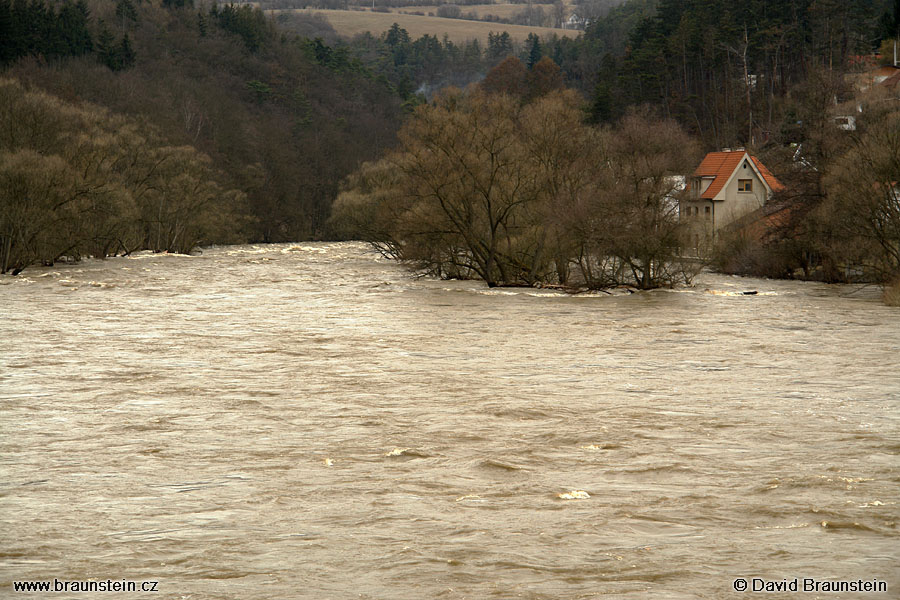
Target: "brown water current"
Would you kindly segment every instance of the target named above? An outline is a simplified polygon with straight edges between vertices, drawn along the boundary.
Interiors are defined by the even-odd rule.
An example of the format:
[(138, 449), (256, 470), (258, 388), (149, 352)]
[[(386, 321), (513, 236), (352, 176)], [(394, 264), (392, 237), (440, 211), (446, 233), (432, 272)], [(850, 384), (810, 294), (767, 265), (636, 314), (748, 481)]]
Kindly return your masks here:
[[(880, 305), (876, 289), (702, 275), (691, 288), (624, 295), (570, 295), (542, 290), (488, 289), (478, 282), (424, 280), (356, 243), (218, 247), (195, 257), (147, 255), (36, 269), (0, 282), (0, 598), (51, 597), (213, 599), (507, 599), (804, 597), (900, 598), (900, 310)], [(889, 593), (737, 595), (731, 585), (736, 578), (884, 581)], [(159, 580), (157, 594), (16, 594), (13, 581)]]

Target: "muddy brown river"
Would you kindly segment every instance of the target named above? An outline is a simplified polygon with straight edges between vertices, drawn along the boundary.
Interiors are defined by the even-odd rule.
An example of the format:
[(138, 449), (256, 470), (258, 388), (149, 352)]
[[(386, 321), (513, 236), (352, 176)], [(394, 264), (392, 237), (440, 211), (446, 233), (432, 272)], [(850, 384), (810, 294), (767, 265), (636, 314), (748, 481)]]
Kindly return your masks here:
[[(876, 289), (703, 275), (688, 289), (613, 296), (485, 287), (477, 282), (423, 280), (356, 243), (221, 247), (193, 257), (150, 255), (32, 269), (0, 281), (0, 598), (127, 598), (281, 600), (301, 599), (900, 598), (900, 310), (881, 305)], [(14, 581), (98, 582), (157, 581), (157, 593), (15, 593)], [(844, 592), (734, 592), (738, 577), (753, 585), (853, 582)]]

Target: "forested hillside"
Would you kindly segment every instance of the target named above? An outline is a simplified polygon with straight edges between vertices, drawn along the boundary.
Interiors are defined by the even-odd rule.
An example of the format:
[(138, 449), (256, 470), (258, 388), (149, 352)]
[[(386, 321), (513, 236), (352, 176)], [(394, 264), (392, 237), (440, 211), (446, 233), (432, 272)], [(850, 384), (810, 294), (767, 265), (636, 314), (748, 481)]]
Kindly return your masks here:
[(260, 12), (248, 6), (192, 7), (190, 2), (170, 0), (158, 5), (130, 0), (111, 2), (59, 2), (0, 0), (0, 37), (6, 77), (43, 90), (69, 103), (90, 102), (149, 125), (172, 146), (189, 145), (208, 155), (228, 186), (246, 194), (246, 216), (237, 235), (242, 239), (258, 241), (296, 240), (320, 236), (339, 182), (363, 160), (372, 158), (393, 144), (402, 112), (401, 99), (391, 85), (354, 60), (323, 60), (312, 41), (280, 34)]
[[(874, 54), (883, 39), (897, 36), (900, 4), (893, 0), (753, 0), (737, 3), (708, 0), (658, 0), (655, 13), (637, 22), (623, 48), (614, 48), (602, 61), (594, 93), (594, 116), (599, 120), (618, 118), (631, 105), (645, 103), (659, 105), (667, 116), (673, 116), (712, 147), (757, 144), (781, 133), (784, 127), (797, 120), (786, 98), (816, 71), (842, 73), (865, 66), (860, 57)], [(603, 22), (587, 30), (588, 39), (600, 32)]]

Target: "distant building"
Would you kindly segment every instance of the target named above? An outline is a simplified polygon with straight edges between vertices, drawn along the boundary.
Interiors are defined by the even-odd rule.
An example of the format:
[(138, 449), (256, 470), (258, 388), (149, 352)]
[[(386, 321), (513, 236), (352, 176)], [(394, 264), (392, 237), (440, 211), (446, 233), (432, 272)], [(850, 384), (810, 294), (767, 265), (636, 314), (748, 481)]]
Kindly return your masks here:
[(685, 193), (681, 198), (679, 212), (680, 220), (688, 225), (689, 245), (697, 249), (704, 247), (714, 239), (716, 231), (760, 208), (778, 191), (785, 188), (762, 163), (743, 149), (727, 150), (709, 153), (688, 179)]
[(875, 85), (881, 84), (900, 73), (900, 68), (893, 66), (883, 66), (871, 73), (872, 81)]
[(847, 131), (854, 131), (857, 129), (856, 124), (856, 115), (839, 115), (832, 118), (836, 126), (840, 129)]
[(900, 67), (892, 66), (882, 66), (859, 73), (848, 75), (848, 79), (858, 91), (865, 91), (875, 86), (894, 88), (900, 80)]
[(900, 88), (900, 68), (894, 68), (893, 73), (884, 73), (882, 77), (880, 75), (876, 84), (882, 87), (895, 90)]
[(589, 19), (581, 17), (575, 13), (574, 13), (564, 21), (563, 26), (564, 29), (571, 29), (582, 30), (586, 28), (589, 23)]

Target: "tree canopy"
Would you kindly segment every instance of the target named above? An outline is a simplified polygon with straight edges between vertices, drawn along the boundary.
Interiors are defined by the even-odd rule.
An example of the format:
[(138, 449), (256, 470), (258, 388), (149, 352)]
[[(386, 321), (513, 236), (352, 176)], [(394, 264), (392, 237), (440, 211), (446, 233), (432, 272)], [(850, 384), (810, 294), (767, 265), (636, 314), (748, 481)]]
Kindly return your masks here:
[(682, 281), (690, 274), (676, 258), (681, 236), (673, 194), (678, 186), (674, 177), (694, 159), (693, 144), (674, 122), (660, 121), (645, 113), (632, 113), (615, 127), (599, 129), (584, 125), (579, 96), (570, 91), (551, 91), (528, 103), (506, 93), (488, 93), (473, 88), (468, 91), (450, 90), (418, 109), (400, 133), (401, 148), (377, 163), (368, 164), (351, 177), (336, 204), (335, 225), (369, 240), (385, 253), (442, 277), (478, 277), (490, 286), (552, 284), (604, 287), (623, 284), (649, 289)]

